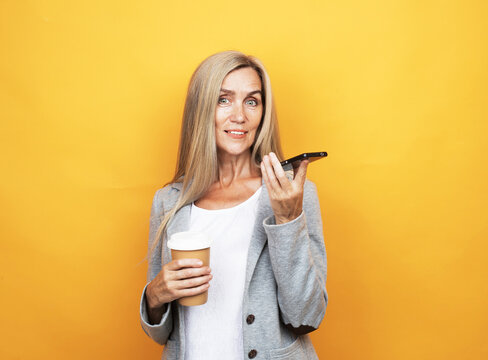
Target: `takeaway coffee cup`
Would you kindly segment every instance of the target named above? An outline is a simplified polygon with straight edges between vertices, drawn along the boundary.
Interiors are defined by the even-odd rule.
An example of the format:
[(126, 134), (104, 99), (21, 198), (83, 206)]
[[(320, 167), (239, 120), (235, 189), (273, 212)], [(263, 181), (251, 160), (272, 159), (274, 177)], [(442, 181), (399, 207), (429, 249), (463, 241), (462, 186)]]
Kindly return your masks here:
[[(167, 245), (171, 252), (173, 260), (187, 258), (198, 259), (202, 261), (204, 266), (208, 266), (210, 258), (210, 239), (206, 234), (201, 232), (188, 231), (186, 232), (181, 232), (173, 234), (168, 241)], [(208, 291), (197, 295), (181, 298), (177, 300), (181, 305), (188, 306), (192, 306), (206, 304), (208, 297)]]

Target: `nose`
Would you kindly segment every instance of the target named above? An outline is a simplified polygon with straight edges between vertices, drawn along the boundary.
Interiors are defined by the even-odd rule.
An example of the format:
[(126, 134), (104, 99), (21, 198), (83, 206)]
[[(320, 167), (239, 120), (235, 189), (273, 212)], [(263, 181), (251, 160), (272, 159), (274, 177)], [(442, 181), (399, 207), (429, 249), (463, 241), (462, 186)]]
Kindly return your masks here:
[(233, 113), (231, 119), (232, 122), (241, 123), (242, 123), (245, 121), (245, 117), (243, 105), (241, 104), (236, 104), (233, 110)]

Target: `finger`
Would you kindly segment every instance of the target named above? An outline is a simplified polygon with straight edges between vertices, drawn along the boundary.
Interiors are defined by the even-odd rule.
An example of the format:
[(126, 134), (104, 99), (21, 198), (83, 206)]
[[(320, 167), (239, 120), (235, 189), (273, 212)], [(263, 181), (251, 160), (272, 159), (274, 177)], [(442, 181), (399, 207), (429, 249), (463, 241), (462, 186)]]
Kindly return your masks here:
[(268, 191), (268, 193), (271, 193), (272, 189), (266, 170), (265, 166), (264, 161), (262, 161), (260, 166), (261, 168), (261, 173), (266, 187)]
[(271, 151), (269, 158), (275, 174), (281, 186), (285, 191), (291, 188), (291, 185), (289, 180), (286, 176), (285, 172), (279, 160), (276, 155), (272, 152)]
[(261, 173), (263, 179), (267, 187), (269, 188), (268, 182), (269, 180), (267, 176), (266, 170), (265, 167), (264, 161), (261, 161), (260, 165)]
[(184, 258), (186, 259), (180, 259), (174, 260), (168, 263), (167, 268), (169, 270), (174, 271), (178, 270), (182, 268), (193, 267), (200, 267), (204, 264), (203, 263), (200, 259)]
[(208, 289), (210, 285), (208, 282), (197, 287), (184, 289), (178, 291), (178, 298), (196, 295), (200, 294), (208, 290)]
[(186, 279), (196, 277), (202, 276), (210, 274), (211, 270), (208, 266), (202, 266), (204, 267), (196, 268), (186, 268), (175, 271), (173, 271), (171, 275), (171, 279), (176, 280)]
[(208, 275), (187, 279), (176, 281), (175, 280), (175, 285), (176, 289), (184, 289), (193, 288), (204, 284), (209, 282), (212, 278), (212, 274), (208, 274)]
[(281, 186), (277, 179), (272, 165), (270, 159), (268, 155), (265, 155), (263, 160), (264, 166), (268, 180), (268, 182), (270, 185), (271, 189), (267, 189), (274, 192), (281, 190)]
[(304, 184), (306, 179), (306, 174), (309, 162), (308, 160), (305, 160), (301, 161), (300, 165), (296, 173), (294, 180), (294, 182), (297, 182), (302, 188)]

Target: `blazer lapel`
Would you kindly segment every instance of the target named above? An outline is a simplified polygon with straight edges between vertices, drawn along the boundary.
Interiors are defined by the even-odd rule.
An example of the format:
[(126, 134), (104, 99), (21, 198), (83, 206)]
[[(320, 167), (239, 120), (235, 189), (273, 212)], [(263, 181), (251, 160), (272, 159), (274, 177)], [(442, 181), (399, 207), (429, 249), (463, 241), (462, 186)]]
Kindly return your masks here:
[(246, 268), (245, 291), (247, 290), (257, 262), (267, 241), (266, 233), (262, 224), (265, 218), (273, 214), (270, 204), (267, 190), (263, 180), (262, 184), (262, 188), (260, 196), (258, 200), (258, 210), (256, 217), (252, 236), (249, 248)]

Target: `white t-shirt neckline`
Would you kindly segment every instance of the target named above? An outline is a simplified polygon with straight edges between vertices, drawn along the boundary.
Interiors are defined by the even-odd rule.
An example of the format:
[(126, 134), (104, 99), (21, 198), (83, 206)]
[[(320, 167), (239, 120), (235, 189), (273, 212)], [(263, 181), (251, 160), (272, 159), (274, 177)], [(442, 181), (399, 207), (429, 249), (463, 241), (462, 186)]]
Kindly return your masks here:
[(238, 208), (244, 206), (248, 203), (254, 201), (254, 199), (260, 195), (262, 188), (262, 186), (260, 186), (253, 195), (252, 194), (249, 198), (238, 204), (228, 208), (218, 209), (207, 209), (199, 207), (193, 202), (192, 204), (192, 208), (195, 208), (199, 210), (197, 211), (219, 212), (236, 210)]

